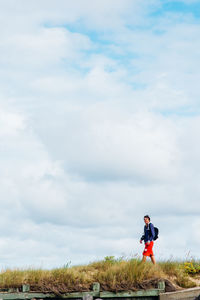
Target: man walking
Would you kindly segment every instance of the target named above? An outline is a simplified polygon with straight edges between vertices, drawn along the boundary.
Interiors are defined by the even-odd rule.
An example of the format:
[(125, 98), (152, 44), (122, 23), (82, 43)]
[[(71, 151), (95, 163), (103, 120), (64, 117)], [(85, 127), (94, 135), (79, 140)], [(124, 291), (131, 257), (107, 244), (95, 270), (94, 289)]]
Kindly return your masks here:
[(147, 215), (145, 215), (144, 218), (145, 225), (144, 228), (144, 235), (141, 237), (140, 242), (141, 244), (144, 239), (145, 247), (145, 248), (143, 252), (143, 257), (142, 261), (145, 262), (148, 255), (150, 257), (153, 264), (156, 264), (155, 257), (153, 253), (153, 247), (154, 243), (153, 241), (155, 237), (155, 233), (154, 226), (151, 222), (150, 224), (150, 217)]

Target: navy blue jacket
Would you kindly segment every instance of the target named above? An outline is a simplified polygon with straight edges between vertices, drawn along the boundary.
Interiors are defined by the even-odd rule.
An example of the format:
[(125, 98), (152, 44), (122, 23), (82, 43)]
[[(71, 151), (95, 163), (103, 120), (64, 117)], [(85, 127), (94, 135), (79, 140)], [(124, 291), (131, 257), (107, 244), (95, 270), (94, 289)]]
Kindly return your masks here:
[(141, 238), (142, 241), (143, 239), (145, 243), (150, 241), (154, 241), (153, 240), (155, 236), (155, 234), (154, 225), (151, 223), (149, 223), (147, 227), (145, 224), (144, 229), (144, 234)]

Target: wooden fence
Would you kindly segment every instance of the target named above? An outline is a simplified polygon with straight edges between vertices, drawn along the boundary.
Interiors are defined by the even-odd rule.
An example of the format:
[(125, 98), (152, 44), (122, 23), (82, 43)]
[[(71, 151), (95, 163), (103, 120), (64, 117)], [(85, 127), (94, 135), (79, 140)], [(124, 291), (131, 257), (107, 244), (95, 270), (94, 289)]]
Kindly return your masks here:
[(43, 299), (47, 300), (48, 299), (68, 299), (76, 300), (74, 299), (81, 300), (107, 299), (116, 300), (114, 299), (123, 300), (133, 300), (131, 299), (148, 300), (159, 299), (159, 295), (165, 291), (165, 283), (161, 281), (156, 289), (152, 289), (133, 291), (125, 291), (117, 292), (101, 291), (99, 283), (94, 283), (92, 291), (82, 292), (77, 292), (67, 293), (59, 295), (55, 295), (54, 293), (45, 293), (30, 291), (30, 285), (22, 285), (22, 291), (20, 292), (16, 289), (10, 289), (5, 292), (0, 292), (0, 300), (22, 300)]

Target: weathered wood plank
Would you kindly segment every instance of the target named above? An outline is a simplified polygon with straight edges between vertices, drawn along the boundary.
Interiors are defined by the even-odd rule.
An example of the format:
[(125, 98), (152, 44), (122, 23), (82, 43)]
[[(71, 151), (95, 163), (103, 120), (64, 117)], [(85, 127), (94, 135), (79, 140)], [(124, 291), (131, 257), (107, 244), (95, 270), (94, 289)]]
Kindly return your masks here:
[(153, 296), (157, 296), (159, 295), (161, 291), (158, 289), (152, 289), (150, 290), (146, 290), (132, 291), (127, 291), (115, 293), (111, 292), (100, 292), (100, 298), (127, 298), (138, 297)]
[(87, 294), (83, 296), (83, 300), (93, 300), (93, 296), (89, 294)]
[(161, 295), (160, 296), (160, 300), (183, 300), (187, 299), (188, 300), (192, 300), (200, 295), (200, 288), (198, 287), (196, 288), (191, 288), (178, 291), (175, 292), (165, 293)]
[(76, 299), (84, 299), (88, 298), (88, 296), (92, 297), (107, 298), (125, 298), (142, 297), (149, 296), (147, 297), (153, 296), (157, 296), (160, 294), (160, 290), (156, 289), (154, 290), (145, 290), (133, 292), (131, 291), (117, 293), (107, 292), (100, 292), (100, 295), (97, 295), (97, 293), (92, 292), (72, 293), (62, 294), (62, 296), (57, 296), (51, 293), (31, 293), (33, 292), (25, 293), (0, 293), (0, 299), (10, 300), (23, 299), (34, 299), (32, 298), (39, 299), (51, 298)]
[(55, 298), (55, 295), (53, 294), (34, 293), (22, 293), (18, 292), (20, 293), (0, 293), (0, 299), (10, 300), (23, 299), (21, 300), (26, 299), (30, 299), (37, 298), (35, 299)]
[(159, 294), (159, 290), (147, 290), (149, 291), (145, 291), (129, 292), (118, 293), (104, 292), (100, 293), (100, 296), (89, 293), (88, 292), (84, 293), (74, 293), (64, 294), (61, 296), (57, 296), (51, 293), (45, 293), (47, 294), (39, 293), (0, 293), (0, 299), (10, 300), (23, 299), (33, 299), (33, 298), (37, 299), (54, 298), (73, 299), (86, 299), (89, 295), (90, 297), (111, 298), (124, 298), (135, 297), (154, 296), (158, 296)]

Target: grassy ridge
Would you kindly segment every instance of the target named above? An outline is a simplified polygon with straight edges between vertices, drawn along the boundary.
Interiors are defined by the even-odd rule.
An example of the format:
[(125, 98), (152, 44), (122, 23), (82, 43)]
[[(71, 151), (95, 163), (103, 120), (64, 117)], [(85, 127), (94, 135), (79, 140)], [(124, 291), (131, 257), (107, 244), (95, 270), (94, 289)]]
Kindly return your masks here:
[(32, 290), (45, 292), (50, 291), (57, 293), (76, 291), (83, 291), (90, 290), (93, 282), (100, 282), (102, 290), (118, 291), (130, 289), (134, 290), (142, 288), (148, 288), (156, 286), (158, 281), (161, 279), (166, 279), (171, 281), (174, 285), (185, 288), (196, 286), (195, 277), (200, 271), (200, 263), (196, 262), (174, 262), (172, 261), (160, 262), (155, 266), (150, 263), (143, 264), (137, 259), (116, 259), (113, 257), (106, 257), (104, 260), (96, 262), (83, 266), (64, 267), (51, 270), (35, 269), (27, 269), (21, 270), (17, 269), (13, 270), (7, 269), (0, 272), (0, 289), (15, 287), (20, 287), (24, 284), (30, 284)]

